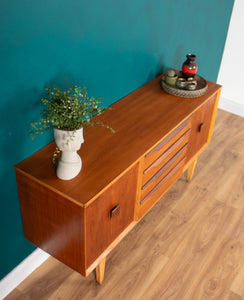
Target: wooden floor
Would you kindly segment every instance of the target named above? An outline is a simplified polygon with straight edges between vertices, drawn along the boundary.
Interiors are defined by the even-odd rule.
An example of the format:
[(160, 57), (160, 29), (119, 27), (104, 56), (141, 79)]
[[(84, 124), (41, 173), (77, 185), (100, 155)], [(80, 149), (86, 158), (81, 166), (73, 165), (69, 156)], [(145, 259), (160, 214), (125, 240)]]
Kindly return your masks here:
[(35, 299), (83, 299), (122, 300), (152, 299), (169, 300), (173, 299), (186, 300), (208, 299), (233, 300), (239, 300), (244, 299), (244, 131), (244, 118), (219, 110), (211, 144), (200, 156), (193, 179), (190, 183), (186, 183), (186, 174), (182, 175), (176, 183), (118, 246), (108, 255), (103, 285), (97, 285), (94, 273), (85, 278), (51, 257), (46, 261), (12, 292), (6, 299)]

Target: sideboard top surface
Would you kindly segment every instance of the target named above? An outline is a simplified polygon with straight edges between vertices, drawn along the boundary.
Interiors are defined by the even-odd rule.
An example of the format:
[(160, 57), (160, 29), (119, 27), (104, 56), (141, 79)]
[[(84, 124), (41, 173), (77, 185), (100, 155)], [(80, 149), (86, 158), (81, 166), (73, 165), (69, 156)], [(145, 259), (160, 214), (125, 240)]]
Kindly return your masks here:
[(111, 105), (112, 110), (108, 110), (100, 116), (94, 117), (94, 120), (100, 120), (114, 128), (115, 132), (114, 134), (102, 127), (98, 126), (84, 128), (84, 143), (79, 151), (82, 161), (82, 170), (76, 178), (68, 181), (64, 181), (57, 178), (51, 159), (54, 150), (56, 146), (54, 141), (23, 161), (16, 166), (16, 171), (24, 172), (27, 176), (31, 176), (33, 179), (84, 206), (91, 202), (98, 194), (111, 184), (139, 159), (175, 128), (178, 124), (186, 119), (200, 106), (221, 89), (221, 86), (208, 81), (208, 90), (203, 96), (196, 98), (179, 98), (166, 93), (159, 85), (162, 74), (156, 78), (115, 103)]

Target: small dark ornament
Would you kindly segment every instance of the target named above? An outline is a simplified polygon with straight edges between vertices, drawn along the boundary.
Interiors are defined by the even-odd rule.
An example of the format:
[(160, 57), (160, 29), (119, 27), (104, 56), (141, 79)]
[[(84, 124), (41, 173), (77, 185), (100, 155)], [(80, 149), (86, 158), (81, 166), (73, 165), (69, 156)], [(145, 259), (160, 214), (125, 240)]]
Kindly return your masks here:
[(198, 68), (196, 63), (195, 61), (197, 57), (193, 54), (188, 54), (186, 55), (187, 59), (183, 64), (182, 67), (182, 71), (183, 77), (187, 79), (187, 78), (191, 77), (195, 78), (194, 77), (196, 73)]

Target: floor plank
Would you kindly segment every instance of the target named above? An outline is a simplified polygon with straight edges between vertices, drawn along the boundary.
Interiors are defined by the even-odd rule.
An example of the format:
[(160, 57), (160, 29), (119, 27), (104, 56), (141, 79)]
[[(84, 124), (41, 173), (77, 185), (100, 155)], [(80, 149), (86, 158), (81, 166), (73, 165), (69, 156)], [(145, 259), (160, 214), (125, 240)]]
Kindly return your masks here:
[(234, 300), (244, 300), (244, 119), (219, 109), (211, 143), (199, 158), (192, 181), (188, 184), (184, 173), (173, 187), (169, 190), (155, 206), (110, 254), (107, 259), (104, 281), (102, 285), (96, 284), (94, 272), (85, 278), (51, 257), (36, 270), (11, 293), (7, 296), (6, 300), (18, 299), (22, 300), (37, 299), (63, 300), (76, 299), (88, 300), (92, 299), (111, 300), (117, 299), (130, 300), (144, 299), (175, 300), (219, 299)]

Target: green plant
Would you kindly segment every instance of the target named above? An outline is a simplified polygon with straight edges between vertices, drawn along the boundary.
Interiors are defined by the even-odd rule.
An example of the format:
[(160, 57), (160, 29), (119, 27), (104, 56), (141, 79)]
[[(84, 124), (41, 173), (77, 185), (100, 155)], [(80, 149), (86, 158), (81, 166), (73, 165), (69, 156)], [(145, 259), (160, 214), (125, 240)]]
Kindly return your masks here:
[(40, 100), (44, 106), (40, 113), (41, 117), (39, 121), (31, 123), (32, 128), (29, 133), (33, 139), (37, 135), (54, 128), (70, 130), (75, 130), (88, 125), (92, 126), (96, 125), (100, 125), (105, 127), (109, 129), (113, 132), (115, 131), (109, 126), (100, 121), (94, 122), (90, 119), (95, 115), (99, 115), (107, 109), (100, 106), (101, 102), (99, 97), (95, 99), (94, 97), (88, 97), (87, 94), (86, 87), (81, 88), (74, 85), (74, 86), (67, 91), (61, 91), (57, 86), (52, 90), (50, 87), (46, 88), (47, 96), (49, 96)]
[[(47, 97), (40, 100), (44, 107), (40, 113), (41, 117), (38, 122), (31, 122), (31, 127), (30, 134), (33, 140), (37, 135), (55, 128), (74, 131), (74, 135), (76, 130), (82, 127), (90, 125), (90, 126), (99, 125), (109, 129), (114, 133), (114, 129), (100, 121), (92, 121), (91, 118), (95, 115), (99, 115), (107, 109), (101, 106), (100, 96), (96, 98), (87, 96), (86, 87), (81, 88), (74, 85), (73, 87), (66, 91), (61, 91), (57, 86), (52, 90), (50, 87), (46, 88)], [(53, 161), (55, 164), (55, 159), (62, 149), (56, 148), (56, 149), (53, 155)], [(69, 144), (69, 140), (65, 143)]]

